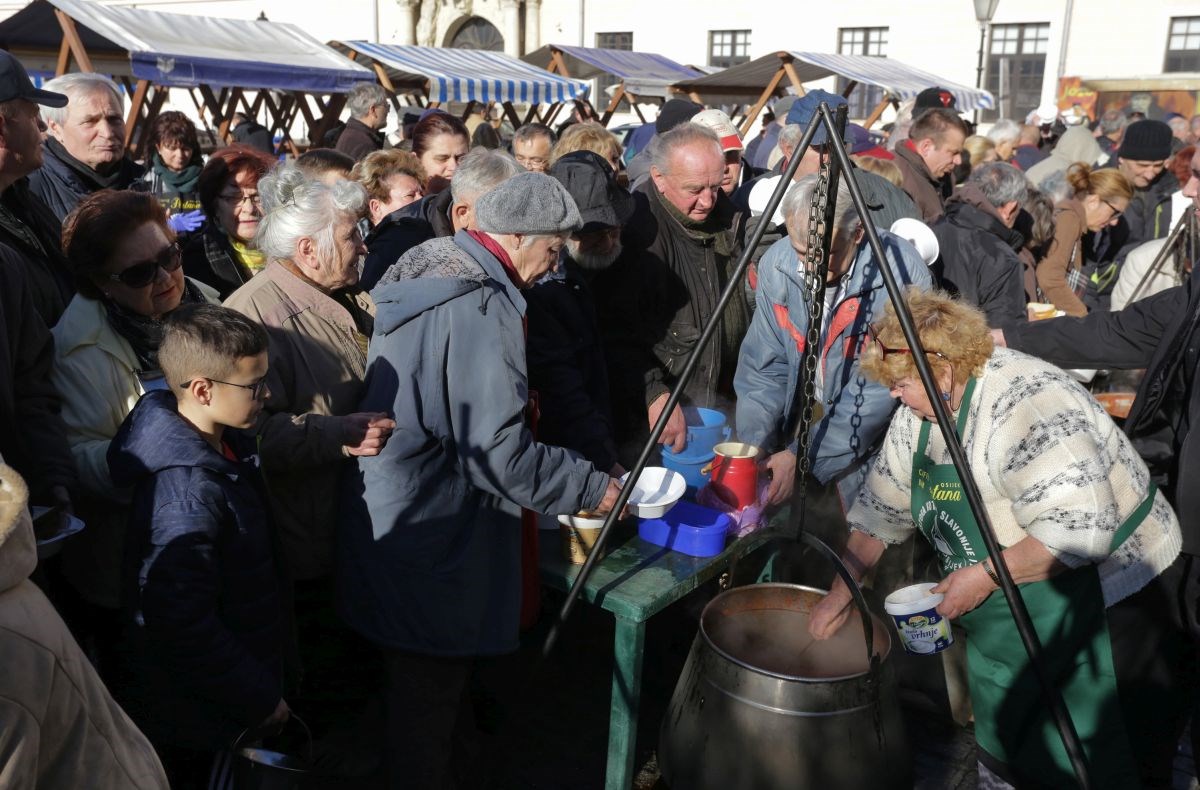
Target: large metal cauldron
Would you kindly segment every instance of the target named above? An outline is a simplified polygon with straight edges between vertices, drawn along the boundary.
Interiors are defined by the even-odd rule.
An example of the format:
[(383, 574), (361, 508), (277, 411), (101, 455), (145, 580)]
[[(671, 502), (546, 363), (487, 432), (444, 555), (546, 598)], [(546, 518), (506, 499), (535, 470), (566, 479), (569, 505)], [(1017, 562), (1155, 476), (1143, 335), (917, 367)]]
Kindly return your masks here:
[(801, 788), (912, 788), (912, 761), (903, 735), (893, 674), (887, 660), (891, 647), (890, 631), (866, 609), (862, 595), (843, 567), (837, 570), (850, 583), (861, 617), (850, 620), (837, 635), (823, 642), (812, 642), (807, 631), (809, 613), (825, 592), (800, 585), (762, 584), (732, 589), (714, 598), (702, 613), (700, 629), (662, 724), (658, 756), (663, 777), (673, 790), (797, 790)]

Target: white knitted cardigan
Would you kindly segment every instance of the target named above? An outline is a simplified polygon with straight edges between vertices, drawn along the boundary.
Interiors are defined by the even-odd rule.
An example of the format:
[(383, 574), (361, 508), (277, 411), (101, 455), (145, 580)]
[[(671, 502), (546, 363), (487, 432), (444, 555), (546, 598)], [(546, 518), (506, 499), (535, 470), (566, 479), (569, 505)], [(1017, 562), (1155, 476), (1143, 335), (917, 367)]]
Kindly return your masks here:
[[(1090, 395), (1060, 369), (1038, 359), (1007, 349), (996, 349), (977, 382), (961, 439), (999, 541), (1006, 548), (1031, 535), (1043, 543), (1057, 559), (1070, 567), (1097, 562), (1106, 607), (1134, 593), (1169, 566), (1181, 550), (1181, 534), (1177, 519), (1160, 491), (1147, 518), (1114, 553), (1108, 550), (1115, 531), (1143, 500), (1149, 488), (1149, 473), (1126, 437)], [(889, 544), (899, 543), (916, 529), (909, 509), (912, 460), (921, 420), (910, 408), (900, 407), (896, 413), (862, 491), (847, 516), (851, 527)], [(931, 429), (927, 452), (936, 463), (952, 463), (937, 425)]]

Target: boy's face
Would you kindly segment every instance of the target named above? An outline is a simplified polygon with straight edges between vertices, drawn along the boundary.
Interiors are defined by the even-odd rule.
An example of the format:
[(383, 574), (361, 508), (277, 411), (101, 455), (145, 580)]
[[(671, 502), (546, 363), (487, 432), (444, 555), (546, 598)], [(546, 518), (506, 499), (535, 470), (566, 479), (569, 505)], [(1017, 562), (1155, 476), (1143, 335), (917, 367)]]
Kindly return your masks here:
[(268, 354), (264, 352), (255, 356), (245, 357), (238, 360), (233, 373), (228, 375), (224, 384), (214, 382), (210, 404), (212, 420), (217, 424), (237, 429), (253, 428), (266, 398), (271, 393), (264, 387), (260, 397), (254, 397), (253, 386), (265, 378), (268, 370)]

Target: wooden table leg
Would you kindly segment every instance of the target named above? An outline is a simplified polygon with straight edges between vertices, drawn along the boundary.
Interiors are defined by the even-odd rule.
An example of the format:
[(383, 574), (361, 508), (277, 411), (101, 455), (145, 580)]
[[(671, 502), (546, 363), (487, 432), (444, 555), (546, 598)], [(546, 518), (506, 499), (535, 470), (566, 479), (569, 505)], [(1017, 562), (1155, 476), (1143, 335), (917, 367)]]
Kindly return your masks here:
[(645, 636), (645, 623), (617, 616), (615, 620), (614, 659), (609, 730), (609, 742), (606, 775), (606, 790), (629, 790), (633, 780), (638, 717), (641, 689), (643, 652)]

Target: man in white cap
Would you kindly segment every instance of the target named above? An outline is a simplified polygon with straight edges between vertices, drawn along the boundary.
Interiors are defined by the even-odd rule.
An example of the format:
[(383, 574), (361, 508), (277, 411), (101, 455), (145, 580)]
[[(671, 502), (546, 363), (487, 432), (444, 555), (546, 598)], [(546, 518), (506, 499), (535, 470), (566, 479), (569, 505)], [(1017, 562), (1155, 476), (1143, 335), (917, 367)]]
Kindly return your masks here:
[(727, 196), (731, 196), (740, 184), (743, 165), (743, 157), (744, 147), (740, 135), (727, 114), (718, 109), (707, 109), (694, 116), (692, 121), (710, 129), (718, 136), (725, 158), (725, 175), (721, 189)]

